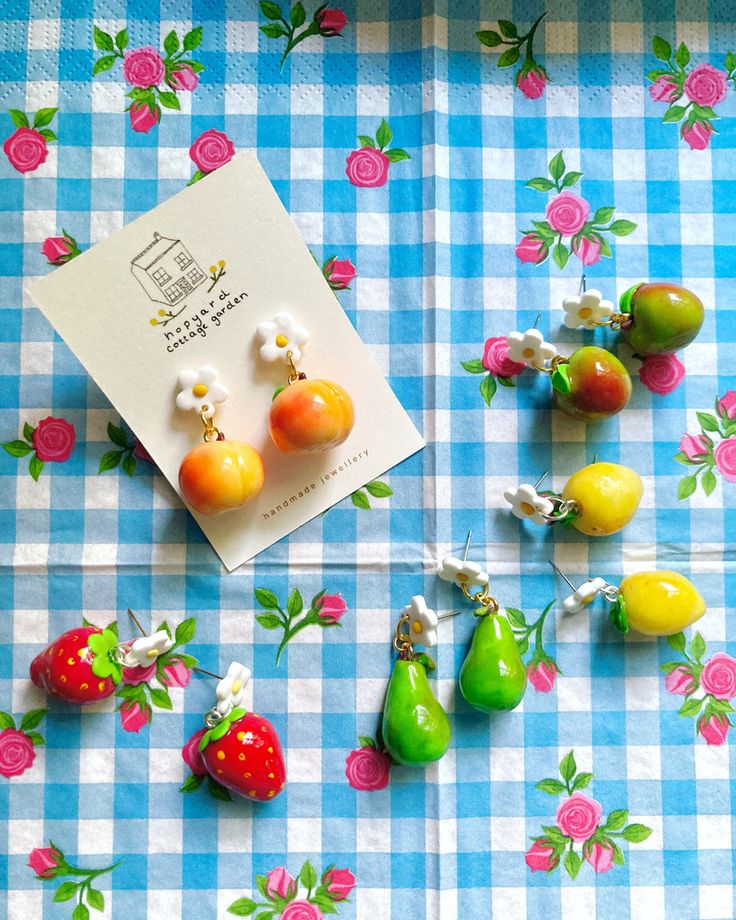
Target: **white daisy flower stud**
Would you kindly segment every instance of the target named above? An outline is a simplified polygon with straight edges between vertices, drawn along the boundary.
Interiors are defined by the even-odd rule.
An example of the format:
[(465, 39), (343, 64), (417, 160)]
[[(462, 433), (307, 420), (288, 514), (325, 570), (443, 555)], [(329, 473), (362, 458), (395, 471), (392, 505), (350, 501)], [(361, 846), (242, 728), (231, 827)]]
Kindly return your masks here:
[(228, 397), (228, 389), (219, 381), (217, 369), (210, 366), (203, 366), (198, 371), (184, 370), (178, 375), (178, 385), (181, 389), (176, 397), (176, 404), (178, 408), (186, 411), (192, 410), (209, 419), (215, 414), (215, 404), (224, 402)]
[(584, 610), (608, 585), (600, 576), (585, 582), (563, 601), (562, 605), (562, 609), (565, 614), (577, 614)]
[(508, 356), (510, 360), (520, 363), (524, 363), (531, 367), (543, 366), (546, 360), (552, 360), (558, 353), (555, 346), (545, 341), (541, 332), (535, 328), (531, 328), (524, 332), (514, 331), (505, 337), (508, 347)]
[(554, 510), (554, 503), (548, 498), (539, 494), (532, 484), (523, 484), (515, 489), (508, 489), (504, 491), (503, 496), (511, 505), (511, 511), (513, 515), (522, 520), (528, 520), (533, 523), (542, 525), (549, 523), (544, 515), (550, 515)]
[(296, 322), (290, 314), (282, 313), (274, 317), (274, 321), (263, 321), (257, 328), (257, 335), (261, 342), (260, 355), (264, 361), (273, 362), (280, 360), (286, 364), (289, 360), (288, 355), (290, 351), (294, 363), (298, 363), (302, 356), (302, 350), (310, 338), (306, 328)]
[(593, 288), (584, 292), (579, 296), (568, 297), (563, 300), (563, 307), (565, 314), (563, 322), (566, 327), (570, 329), (582, 328), (592, 330), (610, 318), (614, 311), (614, 307), (611, 301), (603, 299), (601, 292)]
[(126, 650), (122, 662), (123, 666), (127, 668), (138, 667), (146, 667), (154, 663), (158, 657), (171, 649), (175, 643), (165, 630), (159, 630), (148, 636), (144, 636), (135, 640)]
[(241, 705), (245, 697), (245, 691), (251, 676), (251, 670), (238, 662), (232, 662), (224, 678), (217, 683), (215, 709), (223, 716)]
[(471, 561), (464, 561), (451, 555), (445, 555), (442, 560), (437, 573), (440, 579), (469, 587), (472, 585), (487, 586), (489, 581), (489, 574), (483, 570), (479, 564)]
[(403, 613), (409, 616), (409, 631), (414, 642), (429, 647), (437, 645), (437, 636), (438, 618), (435, 611), (429, 608), (423, 595), (412, 596), (410, 604), (405, 607)]

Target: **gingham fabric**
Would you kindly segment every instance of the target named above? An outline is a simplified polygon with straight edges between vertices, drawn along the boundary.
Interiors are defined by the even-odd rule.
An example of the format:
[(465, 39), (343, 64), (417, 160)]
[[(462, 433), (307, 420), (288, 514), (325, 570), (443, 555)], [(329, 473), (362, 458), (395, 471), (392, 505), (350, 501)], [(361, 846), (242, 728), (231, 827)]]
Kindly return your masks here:
[[(101, 881), (108, 918), (215, 918), (274, 866), (348, 866), (358, 885), (338, 915), (359, 920), (483, 920), (487, 918), (733, 918), (734, 747), (705, 745), (665, 688), (659, 665), (674, 656), (664, 641), (617, 636), (600, 604), (577, 618), (549, 620), (545, 644), (564, 672), (549, 695), (529, 691), (519, 709), (487, 718), (464, 704), (455, 683), (474, 625), (469, 605), (435, 574), (438, 557), (474, 532), (472, 557), (488, 565), (494, 595), (532, 617), (564, 590), (547, 563), (552, 558), (574, 579), (598, 574), (613, 582), (639, 567), (674, 567), (693, 578), (710, 607), (699, 627), (711, 651), (736, 650), (736, 628), (726, 602), (735, 592), (733, 486), (719, 478), (715, 493), (677, 501), (677, 442), (720, 392), (736, 387), (736, 262), (734, 256), (736, 104), (730, 92), (709, 150), (691, 152), (645, 91), (654, 34), (686, 43), (699, 60), (719, 63), (736, 44), (735, 8), (727, 1), (551, 2), (534, 49), (553, 79), (540, 101), (525, 100), (474, 33), (502, 18), (529, 25), (543, 10), (542, 2), (344, 0), (349, 23), (340, 39), (305, 41), (278, 71), (281, 45), (258, 32), (265, 20), (254, 2), (3, 0), (0, 39), (2, 109), (59, 107), (48, 162), (25, 179), (0, 155), (0, 289), (2, 298), (0, 432), (6, 441), (51, 413), (75, 424), (79, 442), (69, 462), (49, 465), (34, 483), (24, 461), (0, 452), (0, 709), (20, 713), (47, 703), (28, 679), (29, 660), (52, 638), (86, 618), (102, 625), (117, 616), (122, 636), (134, 636), (124, 610), (135, 609), (143, 623), (197, 617), (197, 638), (188, 650), (214, 671), (237, 659), (253, 668), (251, 705), (274, 722), (285, 745), (290, 780), (283, 796), (260, 808), (177, 791), (186, 773), (179, 751), (213, 700), (213, 682), (199, 676), (140, 734), (124, 733), (110, 701), (80, 709), (53, 700), (33, 769), (0, 785), (0, 914), (14, 919), (70, 916), (27, 866), (29, 851), (51, 839), (82, 866), (125, 861)], [(386, 476), (395, 494), (366, 511), (344, 502), (229, 576), (160, 475), (141, 462), (132, 480), (117, 470), (96, 474), (116, 412), (23, 292), (48, 270), (40, 243), (65, 227), (85, 249), (181, 189), (193, 174), (187, 148), (208, 127), (226, 131), (238, 148), (252, 147), (315, 256), (351, 258), (359, 277), (339, 298), (429, 446)], [(534, 323), (564, 350), (591, 336), (560, 329), (562, 297), (578, 292), (579, 264), (523, 266), (513, 253), (522, 228), (541, 216), (546, 198), (525, 186), (561, 148), (586, 197), (639, 224), (636, 233), (614, 240), (613, 256), (587, 269), (588, 282), (612, 299), (640, 279), (676, 281), (697, 291), (707, 307), (703, 331), (682, 356), (688, 376), (672, 395), (656, 396), (636, 381), (629, 408), (610, 421), (589, 428), (550, 408), (549, 382), (527, 374), (486, 407), (461, 361), (480, 357), (485, 339)], [(462, 607), (464, 614), (441, 623), (434, 688), (452, 718), (453, 741), (447, 756), (427, 770), (396, 768), (385, 792), (357, 792), (345, 780), (345, 759), (359, 735), (374, 735), (392, 662), (391, 633), (402, 607), (419, 592), (439, 611)], [(523, 855), (542, 824), (552, 824), (556, 801), (534, 788), (572, 748), (598, 800), (653, 828), (648, 841), (625, 848), (625, 865), (603, 874), (530, 873)], [(638, 469), (646, 485), (642, 508), (623, 534), (596, 542), (572, 531), (521, 526), (502, 501), (502, 489), (548, 472), (556, 489), (594, 454)], [(93, 78), (93, 22), (110, 33), (128, 25), (132, 46), (159, 45), (167, 32), (203, 25), (202, 83), (148, 135), (129, 130), (120, 68)], [(302, 631), (276, 668), (274, 635), (254, 623), (254, 588), (341, 591), (350, 606), (341, 629)], [(345, 157), (385, 117), (411, 159), (394, 165), (385, 188), (353, 188), (345, 174)], [(599, 331), (593, 338), (616, 349), (615, 336)]]

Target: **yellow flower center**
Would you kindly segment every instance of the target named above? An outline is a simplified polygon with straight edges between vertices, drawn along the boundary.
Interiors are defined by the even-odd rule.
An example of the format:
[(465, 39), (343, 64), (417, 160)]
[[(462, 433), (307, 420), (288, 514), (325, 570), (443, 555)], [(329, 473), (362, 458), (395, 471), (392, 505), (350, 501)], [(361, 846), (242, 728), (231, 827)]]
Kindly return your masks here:
[(411, 628), (414, 633), (419, 634), (423, 631), (423, 626), (418, 620), (414, 620), (411, 625)]
[(233, 684), (232, 689), (232, 694), (236, 694), (240, 692), (242, 685), (240, 680), (236, 680)]
[(160, 309), (158, 312), (158, 314), (160, 317), (164, 317), (166, 315), (166, 311), (164, 309)]
[(523, 357), (527, 358), (528, 359), (533, 357), (536, 351), (532, 348), (526, 348), (523, 352)]
[(156, 318), (152, 318), (150, 319), (150, 323), (153, 327), (154, 326), (158, 325), (158, 321)]
[(218, 264), (220, 268), (224, 268), (226, 263), (225, 262), (224, 260), (219, 260)]
[(527, 515), (531, 515), (535, 513), (536, 508), (535, 510), (534, 506), (527, 502), (522, 502), (520, 505), (521, 510)]
[(464, 583), (468, 581), (468, 577), (465, 573), (461, 572), (459, 573), (458, 573), (456, 577), (458, 582), (462, 582)]
[(579, 310), (579, 317), (583, 319), (588, 319), (591, 315), (592, 312), (590, 308), (584, 307)]
[(277, 335), (275, 342), (278, 347), (282, 348), (288, 345), (288, 340), (287, 336), (282, 333), (282, 334)]
[(206, 396), (208, 392), (208, 389), (206, 385), (200, 383), (195, 385), (192, 390), (193, 395), (198, 398), (201, 398)]
[(211, 265), (210, 268), (210, 273), (214, 274), (216, 271), (216, 267), (213, 265)]
[(581, 602), (581, 606), (588, 606), (592, 601), (594, 599), (593, 596), (589, 596), (584, 598)]
[(150, 659), (154, 659), (157, 658), (160, 653), (158, 649), (154, 648), (152, 648), (146, 653), (146, 657)]

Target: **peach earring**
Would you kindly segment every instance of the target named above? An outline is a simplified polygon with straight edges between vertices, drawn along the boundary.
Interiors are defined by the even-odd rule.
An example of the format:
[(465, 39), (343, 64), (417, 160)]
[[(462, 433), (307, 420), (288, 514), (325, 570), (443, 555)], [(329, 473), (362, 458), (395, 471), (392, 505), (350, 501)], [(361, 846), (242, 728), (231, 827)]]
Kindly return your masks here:
[(197, 371), (185, 370), (180, 373), (178, 379), (179, 392), (176, 397), (176, 405), (180, 410), (197, 412), (204, 426), (204, 442), (188, 452), (182, 461), (179, 472), (179, 483), (184, 500), (195, 510), (202, 514), (211, 515), (241, 507), (257, 496), (262, 489), (265, 477), (263, 463), (257, 450), (245, 442), (227, 440), (213, 422), (216, 404), (224, 402), (228, 396), (228, 389), (219, 381), (217, 369), (206, 365)]
[(297, 370), (297, 363), (302, 359), (302, 351), (309, 339), (309, 332), (286, 313), (280, 313), (271, 321), (262, 322), (256, 330), (260, 343), (260, 357), (270, 363), (281, 361), (289, 366), (288, 383), (278, 389), (272, 401), (269, 414), (269, 430), (273, 441), (280, 450), (289, 453), (314, 453), (326, 451), (343, 443), (351, 433), (354, 423), (354, 409), (352, 399), (342, 386), (328, 379), (307, 379), (306, 374)]

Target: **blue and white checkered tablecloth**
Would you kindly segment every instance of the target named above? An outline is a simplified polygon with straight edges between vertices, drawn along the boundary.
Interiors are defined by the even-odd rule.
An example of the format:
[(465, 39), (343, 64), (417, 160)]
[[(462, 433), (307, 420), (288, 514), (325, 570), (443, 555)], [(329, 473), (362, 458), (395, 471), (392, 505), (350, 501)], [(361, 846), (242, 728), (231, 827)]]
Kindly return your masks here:
[[(588, 573), (612, 580), (645, 566), (678, 569), (693, 579), (710, 607), (699, 628), (711, 652), (736, 652), (734, 484), (719, 477), (714, 493), (678, 501), (677, 442), (736, 380), (736, 92), (730, 88), (708, 149), (692, 152), (646, 90), (654, 35), (687, 44), (695, 60), (719, 66), (736, 44), (736, 11), (729, 0), (550, 1), (534, 47), (552, 79), (540, 100), (527, 100), (474, 34), (505, 18), (527, 28), (545, 9), (543, 0), (344, 0), (348, 23), (339, 39), (312, 38), (295, 49), (279, 72), (281, 44), (258, 31), (267, 20), (252, 0), (1, 0), (0, 69), (2, 110), (58, 107), (47, 163), (24, 177), (0, 154), (0, 439), (9, 441), (50, 414), (75, 425), (78, 444), (67, 463), (48, 464), (35, 483), (24, 460), (0, 454), (0, 708), (18, 715), (47, 703), (28, 679), (28, 662), (48, 641), (86, 617), (99, 625), (118, 617), (122, 636), (133, 636), (125, 608), (135, 609), (144, 624), (198, 618), (192, 653), (214, 672), (239, 659), (253, 669), (251, 705), (276, 725), (285, 745), (290, 781), (283, 795), (262, 808), (177, 791), (186, 773), (179, 751), (212, 701), (213, 683), (198, 677), (140, 734), (124, 732), (110, 700), (81, 710), (53, 700), (31, 770), (0, 782), (0, 915), (15, 919), (72, 915), (27, 866), (29, 852), (53, 839), (77, 865), (123, 864), (101, 880), (106, 917), (209, 920), (255, 889), (255, 876), (279, 866), (349, 867), (358, 884), (338, 916), (360, 920), (437, 920), (631, 918), (680, 920), (734, 918), (734, 744), (706, 745), (665, 687), (660, 665), (675, 655), (665, 642), (614, 634), (601, 604), (575, 619), (548, 621), (544, 644), (563, 670), (550, 694), (529, 692), (518, 710), (488, 718), (470, 709), (456, 690), (456, 677), (475, 624), (469, 611), (442, 624), (433, 686), (450, 714), (454, 736), (449, 754), (428, 770), (395, 768), (384, 792), (358, 792), (346, 783), (345, 760), (361, 735), (374, 736), (392, 660), (390, 637), (401, 608), (419, 592), (440, 612), (458, 606), (459, 596), (435, 575), (437, 559), (473, 530), (476, 559), (488, 565), (495, 596), (533, 618), (562, 591), (548, 559), (579, 581)], [(238, 148), (252, 147), (316, 258), (350, 258), (359, 275), (340, 301), (429, 446), (384, 477), (395, 493), (364, 511), (347, 500), (229, 576), (161, 476), (140, 461), (135, 476), (97, 471), (116, 412), (23, 291), (48, 268), (40, 244), (64, 228), (85, 249), (183, 188), (192, 175), (189, 145), (210, 127), (226, 132)], [(489, 409), (460, 362), (481, 357), (484, 340), (534, 323), (564, 351), (592, 336), (561, 328), (563, 296), (577, 293), (581, 263), (527, 265), (513, 254), (522, 230), (542, 218), (547, 196), (525, 186), (559, 150), (582, 178), (575, 192), (639, 225), (633, 234), (612, 239), (612, 256), (586, 268), (588, 283), (612, 299), (640, 279), (676, 281), (700, 293), (707, 317), (698, 341), (680, 355), (688, 375), (671, 395), (655, 395), (635, 380), (630, 407), (609, 421), (588, 428), (549, 407), (549, 383), (526, 373), (515, 390), (500, 387)], [(605, 873), (531, 873), (523, 857), (541, 826), (553, 824), (557, 801), (534, 787), (573, 748), (579, 769), (593, 773), (589, 795), (654, 830), (645, 842), (624, 845), (625, 864)], [(595, 455), (635, 467), (646, 484), (642, 508), (623, 534), (595, 542), (571, 530), (521, 526), (504, 505), (502, 489), (548, 472), (555, 488)], [(93, 77), (93, 23), (112, 34), (127, 25), (131, 46), (160, 46), (166, 33), (203, 26), (201, 83), (147, 135), (130, 130), (120, 67)], [(274, 635), (254, 622), (255, 586), (311, 596), (324, 588), (341, 593), (350, 605), (340, 630), (305, 629), (276, 668)], [(411, 159), (392, 164), (386, 187), (356, 189), (345, 176), (345, 159), (361, 134), (374, 135), (382, 117)], [(603, 330), (592, 338), (617, 346)]]

